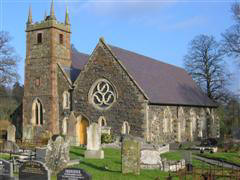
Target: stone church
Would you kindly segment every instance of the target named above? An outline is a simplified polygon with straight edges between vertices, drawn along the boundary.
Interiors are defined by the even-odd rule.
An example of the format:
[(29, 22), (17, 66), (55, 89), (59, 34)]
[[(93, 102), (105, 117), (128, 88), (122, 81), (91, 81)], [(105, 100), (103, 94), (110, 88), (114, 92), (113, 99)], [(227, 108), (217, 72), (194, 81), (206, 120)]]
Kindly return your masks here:
[(92, 54), (88, 55), (80, 52), (71, 45), (71, 32), (69, 14), (66, 9), (65, 23), (58, 22), (55, 16), (53, 2), (52, 2), (50, 14), (40, 22), (33, 23), (32, 11), (30, 7), (26, 30), (26, 49), (24, 95), (23, 102), (22, 139), (39, 139), (45, 132), (65, 135), (71, 139), (72, 144), (78, 145), (86, 144), (87, 128), (91, 123), (96, 122), (101, 126), (103, 132), (118, 136), (122, 134), (129, 134), (143, 138), (146, 142), (157, 143), (164, 143), (190, 141), (203, 138), (219, 136), (219, 120), (215, 113), (217, 105), (208, 98), (198, 87), (186, 71), (181, 68), (108, 44), (101, 37)]

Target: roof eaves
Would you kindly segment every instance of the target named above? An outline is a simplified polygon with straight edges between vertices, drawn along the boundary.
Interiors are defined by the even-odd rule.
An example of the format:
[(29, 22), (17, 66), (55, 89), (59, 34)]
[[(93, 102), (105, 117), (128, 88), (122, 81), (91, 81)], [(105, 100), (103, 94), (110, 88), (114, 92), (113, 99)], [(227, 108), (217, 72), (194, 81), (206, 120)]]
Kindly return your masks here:
[(77, 84), (77, 82), (80, 76), (81, 76), (81, 72), (83, 72), (87, 66), (89, 61), (91, 60), (95, 53), (98, 46), (98, 43), (97, 45), (89, 57), (88, 60), (87, 64), (84, 65), (80, 72), (78, 76), (75, 80), (73, 84), (74, 88)]
[(71, 85), (71, 89), (73, 84), (72, 82), (69, 78), (68, 76), (61, 65), (62, 64), (57, 63), (57, 64), (61, 70), (69, 84)]
[(218, 108), (219, 105), (215, 103), (216, 104), (210, 105), (206, 105), (208, 104), (204, 105), (190, 104), (180, 104), (166, 103), (155, 103), (149, 102), (148, 105), (152, 105), (165, 106), (178, 106), (193, 107), (207, 107), (214, 108)]

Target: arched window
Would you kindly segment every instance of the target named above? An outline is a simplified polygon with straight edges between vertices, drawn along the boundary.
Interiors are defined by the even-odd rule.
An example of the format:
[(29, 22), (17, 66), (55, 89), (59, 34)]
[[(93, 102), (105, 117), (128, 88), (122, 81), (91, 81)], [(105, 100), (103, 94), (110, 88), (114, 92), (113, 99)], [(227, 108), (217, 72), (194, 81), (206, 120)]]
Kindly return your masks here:
[(62, 124), (62, 134), (65, 135), (67, 134), (67, 118), (64, 118)]
[(70, 93), (67, 91), (66, 90), (63, 94), (63, 109), (69, 109), (70, 107)]
[(123, 123), (122, 130), (122, 134), (129, 134), (130, 132), (130, 127), (128, 123), (129, 122), (124, 121)]
[(98, 123), (100, 127), (108, 126), (107, 125), (106, 119), (102, 116), (98, 119)]
[(32, 106), (32, 124), (35, 125), (43, 125), (43, 108), (41, 103), (39, 99), (35, 99)]

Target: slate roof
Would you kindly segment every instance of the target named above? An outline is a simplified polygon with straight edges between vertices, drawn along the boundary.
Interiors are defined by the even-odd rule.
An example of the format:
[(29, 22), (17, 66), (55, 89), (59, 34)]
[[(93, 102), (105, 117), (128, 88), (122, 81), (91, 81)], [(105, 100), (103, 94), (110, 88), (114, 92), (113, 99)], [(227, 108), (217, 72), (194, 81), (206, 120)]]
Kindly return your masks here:
[[(151, 104), (181, 105), (191, 106), (214, 107), (218, 105), (211, 100), (203, 93), (192, 79), (190, 75), (183, 69), (142, 55), (123, 49), (110, 45), (109, 46), (113, 53), (133, 78), (149, 99)], [(73, 81), (75, 81), (80, 72), (88, 61), (89, 55), (78, 52), (75, 48), (72, 51), (72, 70), (76, 72), (71, 73), (71, 69), (68, 74), (72, 74), (71, 79)]]

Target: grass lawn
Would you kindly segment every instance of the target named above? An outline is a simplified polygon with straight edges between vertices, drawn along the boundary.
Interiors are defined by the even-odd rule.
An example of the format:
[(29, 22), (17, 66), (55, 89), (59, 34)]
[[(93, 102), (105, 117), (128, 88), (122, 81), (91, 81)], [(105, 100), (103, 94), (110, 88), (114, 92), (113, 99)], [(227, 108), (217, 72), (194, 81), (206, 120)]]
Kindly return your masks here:
[(4, 152), (4, 154), (0, 153), (0, 159), (2, 159), (9, 160), (10, 156), (9, 154), (5, 154)]
[(221, 160), (232, 163), (240, 165), (240, 154), (236, 152), (219, 152), (215, 153), (211, 153), (197, 154), (204, 157), (211, 158), (219, 160)]
[(105, 158), (101, 160), (93, 159), (84, 159), (84, 153), (85, 149), (77, 147), (72, 147), (70, 151), (70, 158), (73, 159), (81, 159), (81, 161), (79, 165), (75, 165), (74, 167), (81, 168), (85, 170), (88, 173), (92, 175), (93, 180), (148, 180), (155, 179), (158, 177), (161, 179), (168, 177), (168, 173), (157, 170), (141, 170), (141, 174), (139, 176), (131, 175), (133, 174), (123, 175), (121, 172), (121, 153), (119, 149), (105, 148), (104, 150)]
[(183, 159), (182, 152), (183, 151), (169, 151), (171, 152), (167, 152), (162, 154), (161, 155), (162, 158), (166, 158), (168, 160), (179, 160)]

